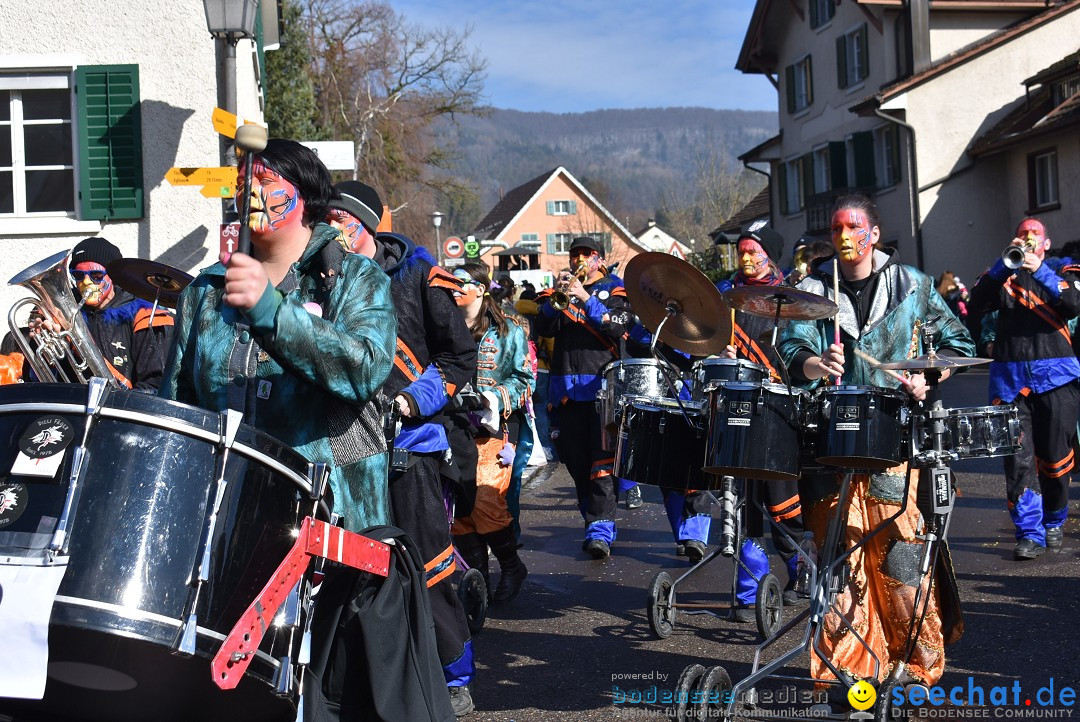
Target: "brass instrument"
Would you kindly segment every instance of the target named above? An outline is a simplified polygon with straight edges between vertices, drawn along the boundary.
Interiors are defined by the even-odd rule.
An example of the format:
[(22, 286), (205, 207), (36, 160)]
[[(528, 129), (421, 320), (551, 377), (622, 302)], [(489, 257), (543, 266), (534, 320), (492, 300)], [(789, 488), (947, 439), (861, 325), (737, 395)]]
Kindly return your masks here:
[(1011, 270), (1017, 270), (1022, 266), (1025, 260), (1026, 253), (1034, 250), (1037, 240), (1030, 232), (1027, 238), (1021, 246), (1011, 245), (1006, 247), (1001, 256), (1004, 265)]
[[(551, 307), (560, 311), (564, 310), (571, 305), (572, 299), (566, 291), (556, 290), (551, 293), (550, 302)], [(580, 261), (572, 276), (584, 283), (588, 275), (588, 271), (585, 261)]]
[[(76, 303), (72, 293), (72, 282), (69, 272), (70, 252), (61, 252), (28, 267), (10, 279), (9, 284), (24, 286), (34, 293), (35, 297), (22, 299), (12, 306), (8, 315), (9, 327), (14, 339), (40, 381), (47, 382), (88, 383), (91, 377), (105, 377), (113, 386), (118, 385), (111, 368), (94, 341), (80, 312), (85, 299)], [(62, 330), (55, 332), (40, 327), (32, 337), (17, 325), (16, 317), (21, 308), (32, 307), (31, 312), (55, 322)]]

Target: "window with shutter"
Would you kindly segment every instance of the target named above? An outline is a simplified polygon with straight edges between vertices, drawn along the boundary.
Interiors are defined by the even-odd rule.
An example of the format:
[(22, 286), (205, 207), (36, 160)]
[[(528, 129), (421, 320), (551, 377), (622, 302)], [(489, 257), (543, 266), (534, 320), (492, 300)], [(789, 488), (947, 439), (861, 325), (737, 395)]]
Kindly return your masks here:
[(547, 215), (555, 215), (555, 201), (546, 201), (546, 211)]
[(105, 220), (142, 218), (144, 205), (141, 124), (138, 65), (134, 65), (81, 66), (75, 70), (75, 86), (79, 142), (79, 205), (81, 219)]
[(846, 145), (843, 141), (829, 142), (829, 151), (830, 173), (831, 179), (830, 188), (843, 188), (848, 186), (846, 152)]
[(547, 254), (553, 254), (557, 253), (556, 246), (556, 234), (546, 234), (546, 238)]

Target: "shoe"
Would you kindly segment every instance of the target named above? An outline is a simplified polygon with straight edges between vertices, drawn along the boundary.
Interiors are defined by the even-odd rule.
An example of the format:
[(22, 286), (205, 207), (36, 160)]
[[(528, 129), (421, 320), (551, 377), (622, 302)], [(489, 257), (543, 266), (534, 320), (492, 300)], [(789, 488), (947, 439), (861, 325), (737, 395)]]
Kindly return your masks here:
[(636, 485), (628, 490), (627, 491), (625, 497), (626, 507), (629, 509), (635, 509), (641, 507), (643, 503), (640, 487)]
[(452, 708), (456, 717), (461, 717), (469, 714), (474, 711), (475, 707), (468, 686), (452, 686), (447, 688), (448, 689)]
[(701, 561), (705, 555), (707, 547), (703, 542), (697, 540), (692, 539), (682, 542), (685, 548), (685, 554), (690, 562), (695, 564)]
[(1046, 547), (1039, 544), (1031, 538), (1023, 538), (1014, 546), (1014, 560), (1022, 560), (1035, 559), (1046, 551)]
[(734, 608), (732, 616), (733, 621), (743, 624), (756, 623), (756, 616), (755, 611), (748, 606), (739, 605)]
[(582, 548), (595, 559), (602, 559), (610, 556), (610, 547), (608, 543), (600, 539), (587, 539)]
[(675, 552), (676, 556), (686, 556), (686, 547), (682, 542), (677, 543)]
[(784, 606), (789, 607), (800, 606), (809, 602), (809, 597), (800, 595), (795, 589), (795, 579), (788, 582), (783, 591), (782, 596)]
[(519, 560), (516, 565), (505, 567), (501, 574), (491, 601), (494, 606), (508, 603), (518, 595), (528, 572), (524, 563)]
[(1045, 529), (1046, 545), (1049, 548), (1058, 548), (1062, 546), (1063, 542), (1063, 527), (1059, 526), (1057, 527), (1048, 527)]

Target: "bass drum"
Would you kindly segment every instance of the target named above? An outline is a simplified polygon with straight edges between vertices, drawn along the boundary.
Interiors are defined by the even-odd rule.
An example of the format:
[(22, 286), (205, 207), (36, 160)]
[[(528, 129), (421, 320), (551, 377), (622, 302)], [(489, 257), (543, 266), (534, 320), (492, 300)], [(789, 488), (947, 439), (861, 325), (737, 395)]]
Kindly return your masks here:
[[(298, 687), (293, 672), (276, 686), (280, 657), (295, 655), (294, 627), (272, 625), (238, 688), (224, 692), (212, 683), (209, 660), (292, 546), (300, 520), (310, 514), (328, 520), (326, 503), (312, 501), (308, 461), (285, 445), (243, 424), (230, 451), (222, 452), (222, 415), (139, 393), (113, 390), (106, 394), (86, 441), (84, 468), (69, 530), (69, 563), (54, 604), (49, 629), (49, 674), (43, 700), (0, 699), (0, 712), (22, 720), (282, 720), (295, 718)], [(19, 517), (0, 520), (0, 555), (7, 564), (38, 564), (45, 555), (64, 507), (74, 455), (88, 422), (86, 385), (27, 384), (0, 387), (0, 462), (6, 486), (17, 485), (26, 501)], [(194, 598), (190, 580), (196, 577), (214, 487), (223, 457), (225, 486), (210, 550), (210, 570), (198, 596), (194, 656), (179, 656), (172, 651)], [(63, 459), (55, 476), (44, 478), (10, 473), (28, 431), (44, 424), (59, 430)]]

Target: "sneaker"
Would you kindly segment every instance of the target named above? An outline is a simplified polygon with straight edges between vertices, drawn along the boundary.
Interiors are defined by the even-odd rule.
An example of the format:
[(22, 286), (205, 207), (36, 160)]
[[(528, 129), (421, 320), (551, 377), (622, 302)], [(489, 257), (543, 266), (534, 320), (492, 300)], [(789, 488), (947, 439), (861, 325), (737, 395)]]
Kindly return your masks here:
[(1063, 527), (1058, 526), (1056, 527), (1047, 527), (1045, 531), (1046, 545), (1049, 548), (1058, 548), (1062, 546), (1063, 542)]
[(683, 543), (679, 542), (676, 546), (675, 552), (676, 556), (686, 556), (686, 547)]
[(518, 595), (528, 572), (524, 563), (519, 560), (517, 564), (509, 569), (503, 571), (491, 599), (491, 604), (498, 605), (509, 603)]
[(600, 539), (587, 539), (582, 548), (591, 556), (595, 559), (602, 559), (610, 556), (610, 547), (608, 543)]
[(468, 686), (452, 686), (448, 688), (451, 704), (455, 717), (461, 717), (469, 714), (474, 711), (475, 707)]
[(682, 541), (685, 548), (685, 554), (690, 562), (695, 564), (701, 561), (705, 555), (707, 547), (703, 542), (693, 539)]
[(756, 615), (754, 610), (748, 606), (743, 605), (739, 605), (734, 608), (732, 616), (733, 621), (743, 624), (756, 623)]
[(1035, 559), (1046, 551), (1046, 547), (1039, 544), (1031, 538), (1023, 538), (1014, 546), (1014, 560), (1020, 561), (1021, 560)]
[(784, 606), (789, 607), (800, 606), (809, 602), (809, 597), (801, 595), (795, 590), (795, 579), (788, 582), (783, 591), (782, 596)]
[(636, 484), (635, 486), (626, 491), (625, 499), (626, 507), (629, 509), (635, 509), (641, 507), (643, 503), (640, 487)]

